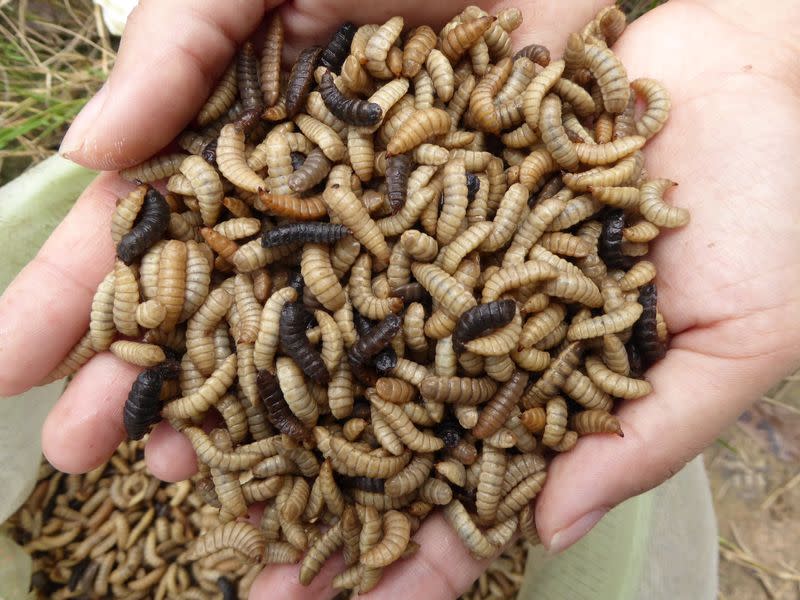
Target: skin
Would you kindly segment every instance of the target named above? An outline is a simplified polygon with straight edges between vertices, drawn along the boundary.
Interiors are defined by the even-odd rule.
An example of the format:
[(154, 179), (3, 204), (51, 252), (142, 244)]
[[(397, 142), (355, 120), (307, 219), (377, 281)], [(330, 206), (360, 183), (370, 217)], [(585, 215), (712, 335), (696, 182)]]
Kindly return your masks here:
[[(613, 505), (663, 482), (697, 454), (774, 382), (798, 366), (800, 354), (800, 207), (794, 200), (800, 192), (800, 178), (791, 166), (800, 137), (800, 75), (795, 67), (800, 51), (794, 33), (800, 25), (800, 6), (792, 0), (775, 0), (766, 11), (754, 0), (673, 0), (635, 22), (615, 47), (631, 77), (648, 76), (661, 80), (673, 96), (673, 111), (667, 126), (646, 147), (648, 172), (681, 182), (667, 194), (668, 201), (692, 209), (692, 223), (659, 239), (651, 258), (659, 270), (659, 303), (674, 335), (668, 355), (647, 374), (656, 391), (648, 397), (622, 404), (618, 414), (626, 437), (600, 436), (583, 439), (575, 450), (556, 459), (535, 509), (543, 544), (555, 553), (576, 541)], [(169, 142), (196, 113), (235, 50), (274, 2), (142, 1), (129, 21), (114, 71), (105, 87), (79, 116), (62, 144), (62, 154), (93, 168), (118, 169), (139, 162)], [(111, 172), (97, 178), (34, 259), (0, 298), (0, 355), (15, 357), (0, 364), (0, 397), (17, 394), (36, 384), (56, 365), (85, 330), (94, 289), (114, 262), (108, 229), (115, 199), (132, 188)], [(122, 406), (137, 370), (102, 352), (74, 378), (44, 424), (44, 453), (55, 466), (68, 472), (86, 472), (109, 457), (123, 437)], [(432, 516), (416, 535), (422, 549), (411, 559), (388, 568), (380, 585), (367, 598), (451, 599), (463, 592), (488, 564), (473, 560), (440, 516)], [(392, 4), (298, 0), (282, 8), (289, 50), (325, 41), (340, 23), (356, 14), (361, 22), (383, 22), (391, 13), (408, 15), (406, 25), (440, 24), (461, 8), (461, 3), (408, 0)], [(546, 44), (559, 57), (567, 33), (578, 29), (605, 3), (601, 0), (568, 2), (516, 1), (528, 20), (514, 36), (516, 48), (532, 42)], [(331, 598), (330, 580), (342, 565), (329, 562), (309, 589), (297, 584), (298, 566), (269, 567), (256, 581), (250, 598)], [(151, 437), (146, 456), (151, 472), (165, 480), (185, 479), (196, 469), (192, 447), (162, 422)], [(511, 3), (483, 4), (491, 12)]]

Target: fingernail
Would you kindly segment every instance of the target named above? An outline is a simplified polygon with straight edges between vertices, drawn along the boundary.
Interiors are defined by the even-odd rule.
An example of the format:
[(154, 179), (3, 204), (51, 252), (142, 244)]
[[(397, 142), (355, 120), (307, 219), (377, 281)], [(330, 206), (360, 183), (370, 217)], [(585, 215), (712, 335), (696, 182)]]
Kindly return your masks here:
[(588, 513), (578, 519), (569, 526), (556, 532), (551, 538), (547, 548), (549, 554), (557, 554), (568, 548), (579, 540), (591, 530), (608, 511), (608, 509), (600, 509)]
[(70, 159), (70, 155), (81, 150), (85, 143), (85, 139), (90, 130), (96, 125), (97, 119), (101, 113), (107, 96), (107, 86), (105, 83), (101, 88), (87, 104), (82, 109), (74, 120), (64, 137), (59, 148), (59, 154)]

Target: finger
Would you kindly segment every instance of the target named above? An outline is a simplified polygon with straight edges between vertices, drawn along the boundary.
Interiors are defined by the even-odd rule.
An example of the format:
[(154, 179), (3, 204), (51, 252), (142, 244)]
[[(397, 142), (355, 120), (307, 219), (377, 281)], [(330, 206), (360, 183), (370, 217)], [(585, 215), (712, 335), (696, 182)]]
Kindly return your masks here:
[(269, 565), (261, 572), (254, 582), (249, 595), (249, 600), (269, 600), (275, 598), (290, 600), (330, 600), (338, 595), (338, 591), (331, 588), (331, 583), (334, 577), (346, 568), (341, 553), (335, 553), (322, 567), (320, 571), (314, 579), (308, 586), (304, 586), (299, 583), (299, 575), (300, 565)]
[[(625, 436), (589, 436), (581, 440), (574, 450), (556, 458), (550, 466), (548, 481), (537, 502), (536, 523), (544, 544), (553, 552), (563, 550), (584, 535), (608, 510), (624, 500), (654, 487), (673, 475), (704, 448), (756, 398), (775, 381), (796, 367), (797, 345), (789, 342), (785, 347), (769, 350), (754, 358), (726, 358), (695, 349), (699, 345), (692, 331), (676, 337), (666, 357), (647, 373), (656, 393), (645, 398), (624, 403), (618, 413)], [(734, 331), (722, 331), (714, 340), (731, 335)], [(719, 329), (730, 329), (736, 326), (719, 326)]]
[(165, 422), (160, 422), (152, 431), (145, 448), (145, 459), (148, 470), (155, 476), (163, 481), (176, 482), (187, 479), (196, 473), (198, 468), (196, 456), (193, 447), (187, 438), (178, 432)]
[(114, 68), (104, 87), (81, 111), (63, 140), (60, 153), (68, 158), (89, 167), (107, 170), (125, 167), (142, 161), (167, 145), (196, 113), (239, 45), (259, 24), (266, 10), (277, 4), (278, 0), (225, 2), (210, 0), (173, 0), (169, 2), (141, 1), (129, 17)]
[(42, 447), (47, 460), (59, 470), (69, 473), (83, 473), (95, 468), (108, 460), (125, 436), (122, 418), (124, 403), (131, 385), (141, 369), (120, 360), (111, 354), (104, 352), (93, 357), (73, 378), (45, 421), (42, 432)]
[(96, 287), (113, 265), (114, 250), (109, 231), (116, 198), (124, 195), (133, 188), (114, 174), (102, 174), (93, 181), (33, 259), (12, 282), (0, 300), (0, 353), (14, 359), (0, 364), (0, 396), (11, 396), (22, 392), (38, 382), (56, 366), (86, 330), (91, 303)]
[(417, 600), (450, 600), (463, 594), (488, 566), (492, 559), (477, 560), (471, 556), (453, 529), (441, 514), (434, 514), (426, 519), (414, 538), (421, 548), (411, 558), (392, 564), (384, 573), (379, 585), (368, 594), (358, 596), (372, 600), (391, 600), (397, 598), (413, 598)]

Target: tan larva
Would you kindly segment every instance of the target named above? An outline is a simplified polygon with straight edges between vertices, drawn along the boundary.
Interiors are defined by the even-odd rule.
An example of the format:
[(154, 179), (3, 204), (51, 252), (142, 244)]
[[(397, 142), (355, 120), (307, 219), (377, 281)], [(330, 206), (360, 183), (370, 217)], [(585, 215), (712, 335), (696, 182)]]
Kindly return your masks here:
[(364, 55), (366, 59), (365, 65), (368, 71), (374, 76), (384, 79), (390, 79), (393, 75), (386, 63), (388, 54), (393, 44), (400, 34), (403, 28), (404, 22), (402, 17), (396, 16), (391, 18), (378, 29), (369, 39), (364, 50)]
[(536, 405), (544, 405), (546, 401), (555, 396), (563, 385), (566, 379), (577, 367), (582, 354), (581, 342), (574, 342), (565, 346), (557, 356), (553, 358), (550, 365), (536, 382), (526, 390), (522, 398), (522, 403), (525, 408), (530, 408)]
[(481, 243), (480, 250), (488, 252), (496, 251), (507, 244), (519, 226), (520, 221), (527, 210), (528, 189), (518, 182), (509, 187), (501, 200), (494, 219), (492, 233)]
[(313, 427), (316, 423), (319, 416), (319, 410), (316, 402), (309, 392), (303, 377), (303, 373), (293, 360), (287, 357), (279, 357), (276, 362), (276, 374), (285, 399), (291, 410), (303, 423), (307, 427)]
[(446, 272), (452, 275), (466, 255), (479, 247), (490, 235), (495, 230), (495, 226), (492, 222), (481, 221), (473, 224), (449, 243), (443, 247), (436, 262)]
[(351, 128), (348, 130), (347, 143), (347, 153), (353, 169), (360, 179), (365, 182), (369, 181), (373, 175), (375, 153), (371, 134), (360, 131), (356, 128)]
[[(369, 97), (368, 101), (380, 106), (385, 119), (389, 116), (391, 109), (405, 97), (409, 87), (409, 80), (402, 78), (398, 78), (391, 81), (381, 87)], [(381, 125), (382, 121), (378, 121), (376, 125), (364, 127), (365, 131), (372, 132), (378, 129)], [(413, 98), (409, 97), (409, 101), (413, 102)]]
[(635, 123), (637, 133), (645, 138), (650, 139), (662, 129), (668, 118), (671, 107), (671, 99), (665, 87), (659, 82), (653, 79), (645, 78), (639, 78), (631, 82), (630, 86), (636, 94), (644, 99), (646, 107), (642, 116)]
[(215, 445), (210, 437), (198, 427), (186, 427), (181, 431), (189, 440), (194, 448), (199, 460), (211, 468), (218, 468), (224, 471), (237, 471), (249, 469), (263, 458), (257, 453), (244, 453), (233, 451), (227, 451)]
[(481, 303), (487, 303), (496, 300), (507, 291), (545, 280), (551, 280), (559, 276), (559, 272), (550, 265), (536, 260), (517, 265), (502, 268), (494, 273), (484, 284), (482, 292)]
[(441, 43), (442, 53), (449, 59), (451, 63), (456, 63), (467, 50), (481, 38), (494, 21), (495, 17), (485, 16), (477, 19), (460, 23), (453, 27), (442, 36)]
[(614, 396), (625, 399), (636, 399), (647, 395), (652, 392), (652, 386), (648, 381), (627, 377), (614, 372), (605, 365), (602, 360), (594, 356), (587, 356), (586, 361), (586, 372), (590, 379), (603, 391)]
[(402, 299), (395, 297), (379, 298), (373, 294), (370, 283), (371, 268), (372, 262), (371, 257), (367, 254), (361, 254), (351, 268), (349, 287), (350, 298), (357, 311), (369, 319), (382, 319), (390, 314), (399, 312), (403, 305)]
[(341, 521), (339, 521), (318, 538), (311, 546), (301, 564), (299, 576), (300, 583), (307, 586), (317, 574), (328, 559), (343, 543)]
[(402, 58), (403, 62), (402, 67), (402, 75), (408, 78), (412, 78), (416, 76), (425, 62), (430, 51), (435, 47), (437, 40), (436, 33), (428, 25), (422, 25), (413, 30), (404, 45)]
[(617, 208), (630, 209), (637, 207), (640, 201), (640, 192), (638, 188), (634, 187), (618, 187), (596, 186), (591, 186), (589, 189), (592, 195), (596, 200)]
[(641, 186), (639, 210), (643, 217), (657, 226), (671, 228), (684, 226), (689, 223), (690, 218), (688, 209), (669, 205), (662, 199), (665, 192), (678, 184), (670, 180), (662, 178), (648, 181)]
[(628, 136), (605, 143), (589, 144), (576, 144), (575, 147), (579, 161), (583, 164), (592, 166), (612, 164), (627, 156), (643, 147), (646, 140), (643, 136)]
[(375, 438), (379, 445), (392, 455), (398, 456), (403, 453), (403, 443), (393, 429), (387, 422), (384, 416), (372, 405), (371, 412), (371, 418), (372, 430)]
[(112, 314), (113, 318), (113, 323), (117, 330), (124, 335), (133, 336), (138, 336), (138, 325), (135, 318), (139, 295), (135, 271), (118, 259), (115, 263), (113, 282), (114, 289)]
[(93, 349), (89, 331), (87, 331), (58, 365), (57, 365), (48, 373), (40, 384), (43, 385), (61, 379), (74, 373), (90, 360), (96, 352)]
[(584, 47), (584, 57), (585, 65), (596, 79), (602, 94), (604, 107), (610, 113), (621, 113), (627, 105), (630, 93), (630, 88), (625, 68), (613, 52), (606, 47), (589, 44)]
[(405, 122), (403, 128), (391, 138), (387, 146), (387, 152), (394, 155), (403, 153), (413, 149), (422, 143), (430, 140), (435, 136), (447, 133), (450, 128), (450, 116), (444, 110), (437, 108), (414, 110)]
[(422, 486), (428, 478), (433, 464), (432, 455), (418, 454), (400, 471), (386, 480), (385, 485), (385, 491), (389, 496), (396, 497), (400, 497), (410, 493)]
[(154, 366), (166, 360), (166, 357), (163, 350), (160, 346), (130, 341), (117, 341), (110, 345), (109, 350), (115, 355), (126, 362), (143, 367), (149, 367)]
[(403, 334), (406, 343), (411, 350), (417, 352), (427, 352), (428, 344), (423, 331), (425, 311), (423, 306), (418, 303), (412, 303), (406, 310), (403, 323)]
[(623, 238), (625, 241), (637, 243), (646, 243), (655, 239), (660, 234), (660, 229), (655, 225), (646, 220), (642, 219), (623, 229)]
[(504, 85), (497, 94), (494, 101), (498, 106), (510, 101), (512, 101), (519, 97), (521, 103), (521, 97), (527, 87), (535, 74), (535, 70), (534, 63), (528, 58), (523, 56), (514, 60), (512, 70)]
[(353, 37), (350, 49), (353, 56), (357, 59), (360, 64), (365, 64), (367, 60), (365, 53), (366, 46), (373, 35), (376, 33), (380, 26), (376, 24), (366, 24), (359, 27)]
[(341, 308), (345, 301), (344, 291), (331, 265), (330, 252), (326, 245), (318, 244), (306, 244), (303, 249), (301, 263), (301, 270), (306, 284), (320, 303), (328, 310), (335, 311)]
[(579, 371), (573, 371), (566, 379), (562, 385), (562, 391), (568, 395), (586, 409), (596, 409), (608, 411), (612, 409), (613, 401), (610, 395), (600, 389), (585, 375)]
[(527, 124), (532, 128), (537, 129), (539, 125), (539, 116), (541, 103), (548, 92), (557, 82), (564, 70), (565, 64), (563, 60), (557, 60), (552, 62), (534, 77), (525, 90), (523, 97), (523, 110)]
[(332, 435), (326, 430), (320, 427), (314, 427), (314, 433), (319, 449), (326, 457), (331, 459), (332, 464), (338, 472), (353, 476), (362, 476), (376, 478), (387, 478), (398, 473), (411, 460), (411, 454), (407, 452), (400, 456), (382, 457), (374, 456), (359, 449), (351, 443), (343, 439)]
[(483, 533), (473, 521), (466, 509), (460, 501), (454, 500), (444, 508), (444, 515), (445, 517), (472, 554), (480, 558), (489, 558), (499, 550), (489, 542)]
[(614, 416), (607, 412), (598, 410), (587, 410), (576, 413), (570, 417), (570, 427), (580, 436), (601, 433), (609, 433), (624, 437), (623, 431), (618, 419)]
[[(402, 127), (406, 121), (415, 110), (414, 97), (406, 93), (392, 106), (385, 115), (383, 122), (377, 131), (379, 144), (386, 145)], [(376, 155), (376, 172), (382, 171), (385, 176), (385, 165), (381, 165), (379, 159), (380, 153)], [(385, 153), (381, 155), (385, 164)]]
[(407, 447), (413, 451), (425, 453), (437, 451), (443, 447), (443, 441), (434, 435), (423, 432), (416, 428), (399, 405), (386, 401), (376, 393), (367, 396), (371, 403), (384, 417), (387, 423)]
[(501, 498), (502, 485), (507, 465), (507, 457), (504, 451), (489, 444), (484, 444), (480, 464), (480, 474), (476, 494), (476, 503), (478, 518), (485, 523), (491, 523), (495, 521), (495, 517)]
[(232, 105), (237, 94), (236, 65), (235, 60), (229, 66), (223, 74), (203, 106), (201, 108), (196, 120), (197, 124), (201, 126), (209, 124), (224, 114)]
[(500, 133), (500, 120), (494, 102), (495, 97), (509, 76), (513, 64), (510, 58), (505, 58), (491, 67), (485, 76), (480, 80), (471, 94), (469, 106), (469, 116), (480, 130), (492, 133)]
[[(451, 94), (451, 100), (447, 103), (446, 112), (450, 115), (451, 121), (451, 131), (455, 131), (458, 127), (458, 125), (469, 104), (469, 99), (476, 84), (476, 79), (473, 75), (469, 75)], [(436, 88), (436, 84), (434, 80), (434, 85)]]
[(434, 48), (429, 53), (426, 62), (426, 68), (433, 81), (433, 84), (438, 98), (444, 102), (449, 102), (453, 96), (455, 89), (455, 85), (453, 69), (449, 60), (438, 50)]
[(193, 155), (185, 158), (180, 164), (179, 170), (190, 182), (198, 201), (203, 222), (207, 226), (213, 226), (219, 217), (222, 208), (223, 188), (222, 183), (215, 169), (205, 161), (202, 157)]
[(336, 186), (338, 187), (328, 187), (323, 194), (323, 200), (340, 221), (352, 231), (355, 238), (383, 264), (388, 264), (390, 256), (390, 251), (383, 234), (376, 224), (371, 218), (362, 204), (351, 190)]
[(566, 170), (573, 171), (577, 169), (579, 158), (575, 145), (569, 139), (562, 123), (561, 112), (561, 101), (557, 95), (549, 94), (542, 101), (540, 106), (538, 127), (544, 144), (547, 150), (560, 167)]
[(146, 185), (140, 185), (123, 198), (119, 199), (111, 219), (111, 236), (114, 243), (117, 244), (123, 236), (131, 230), (142, 206), (148, 189)]
[(153, 329), (158, 327), (163, 321), (166, 315), (166, 309), (157, 300), (153, 299), (139, 304), (136, 310), (136, 320), (139, 325), (147, 329)]
[(452, 276), (435, 265), (420, 263), (413, 263), (411, 268), (415, 277), (439, 304), (442, 309), (453, 318), (457, 318), (467, 310), (475, 306), (477, 302), (470, 292)]
[(124, 169), (120, 171), (120, 176), (127, 180), (138, 184), (151, 182), (167, 178), (179, 172), (179, 168), (181, 164), (188, 155), (183, 153), (170, 153), (172, 154), (161, 155), (147, 160), (135, 166)]
[[(111, 270), (104, 278), (98, 286), (92, 301), (89, 328), (89, 332), (92, 348), (98, 352), (108, 349), (112, 343), (116, 334), (113, 314), (115, 295), (115, 270)], [(139, 323), (137, 306), (136, 322)]]
[(414, 159), (418, 164), (425, 165), (439, 166), (445, 164), (449, 158), (449, 153), (447, 149), (433, 144), (424, 143), (414, 149), (413, 154)]
[(516, 232), (509, 247), (504, 256), (502, 266), (505, 267), (524, 262), (525, 257), (530, 250), (549, 226), (565, 208), (566, 203), (561, 194), (539, 202), (529, 213)]
[(213, 404), (220, 400), (232, 383), (237, 374), (237, 354), (231, 354), (223, 362), (202, 385), (201, 387), (191, 394), (178, 399), (166, 405), (163, 411), (163, 415), (168, 418), (187, 419), (204, 414)]
[(322, 150), (326, 157), (332, 161), (338, 161), (344, 156), (346, 148), (340, 137), (332, 128), (320, 121), (304, 114), (300, 114), (295, 117), (295, 121), (303, 133), (315, 144)]
[(530, 191), (536, 188), (544, 178), (545, 176), (558, 168), (558, 166), (551, 154), (545, 148), (538, 148), (530, 153), (526, 159), (520, 164), (519, 181), (522, 184)]
[(520, 333), (522, 328), (521, 314), (517, 310), (512, 321), (506, 325), (485, 336), (473, 339), (465, 343), (465, 347), (467, 351), (481, 356), (502, 356), (506, 355), (513, 349), (517, 347)]
[(618, 310), (574, 324), (570, 326), (567, 335), (568, 340), (572, 341), (597, 337), (613, 333), (618, 333), (629, 328), (637, 321), (643, 310), (641, 305), (636, 302), (628, 302), (621, 306)]
[(466, 214), (468, 203), (468, 191), (466, 181), (466, 171), (464, 161), (459, 157), (445, 164), (443, 171), (444, 193), (444, 202), (436, 226), (436, 237), (438, 242), (443, 245), (448, 244), (453, 240)]
[(217, 144), (217, 164), (222, 174), (232, 183), (238, 187), (253, 193), (266, 187), (264, 180), (248, 166), (245, 156), (245, 133), (232, 124), (228, 124), (223, 127), (220, 133)]
[(497, 521), (503, 521), (510, 518), (531, 502), (536, 497), (543, 487), (547, 476), (546, 472), (539, 472), (530, 476), (521, 482), (511, 490), (508, 494), (504, 496), (498, 507), (496, 515)]
[(542, 443), (547, 446), (551, 447), (558, 444), (561, 440), (566, 432), (567, 418), (567, 405), (564, 399), (560, 397), (555, 397), (547, 402), (546, 409), (546, 420), (542, 435)]
[(642, 171), (644, 163), (644, 156), (642, 152), (638, 151), (623, 159), (611, 168), (596, 168), (580, 173), (569, 173), (564, 175), (563, 180), (568, 187), (576, 191), (585, 191), (599, 187), (614, 187), (621, 186), (634, 182)]
[(346, 440), (352, 442), (357, 440), (366, 429), (368, 424), (363, 418), (349, 418), (342, 427), (342, 433)]
[(237, 344), (254, 344), (258, 331), (260, 314), (262, 309), (261, 305), (256, 299), (254, 294), (252, 277), (248, 274), (237, 274), (235, 277), (234, 296), (237, 310), (240, 320), (236, 340)]

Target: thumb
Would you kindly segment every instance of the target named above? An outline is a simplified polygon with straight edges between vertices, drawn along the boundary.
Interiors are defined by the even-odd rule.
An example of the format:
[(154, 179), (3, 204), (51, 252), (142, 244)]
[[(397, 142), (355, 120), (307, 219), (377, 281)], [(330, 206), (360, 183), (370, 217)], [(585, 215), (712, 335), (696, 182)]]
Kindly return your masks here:
[(114, 68), (107, 82), (79, 114), (62, 141), (60, 154), (89, 168), (108, 170), (118, 169), (141, 162), (168, 144), (198, 110), (239, 45), (255, 30), (267, 10), (278, 4), (279, 0), (252, 1), (174, 0), (168, 2), (142, 0), (129, 17)]

